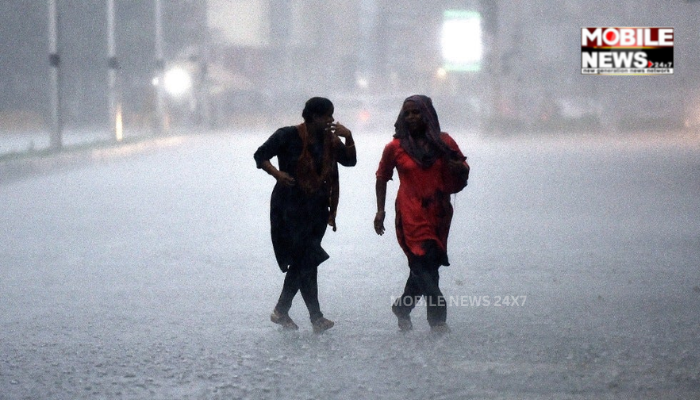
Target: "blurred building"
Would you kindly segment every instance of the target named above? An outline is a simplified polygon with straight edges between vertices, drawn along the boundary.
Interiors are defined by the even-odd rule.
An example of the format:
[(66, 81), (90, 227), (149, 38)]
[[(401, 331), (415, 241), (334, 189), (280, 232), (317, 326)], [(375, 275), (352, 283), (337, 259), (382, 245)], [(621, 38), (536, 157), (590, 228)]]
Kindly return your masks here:
[[(700, 31), (696, 22), (700, 16), (700, 3), (677, 1), (661, 3), (653, 0), (625, 1), (614, 2), (598, 0), (587, 2), (569, 0), (555, 3), (540, 0), (525, 2), (498, 2), (497, 28), (488, 76), (492, 83), (489, 87), (493, 116), (512, 128), (557, 128), (582, 122), (582, 129), (594, 128), (598, 125), (607, 130), (662, 129), (675, 129), (697, 124), (700, 95), (700, 69), (692, 67), (700, 62)], [(598, 26), (658, 26), (675, 28), (674, 60), (676, 64), (673, 76), (585, 76), (580, 74), (580, 28)]]
[[(428, 4), (417, 0), (364, 0), (333, 2), (314, 0), (258, 0), (251, 2), (232, 0), (210, 0), (209, 15), (224, 15), (223, 8), (235, 23), (210, 17), (212, 28), (220, 33), (239, 31), (229, 43), (231, 54), (240, 54), (238, 69), (280, 107), (298, 106), (301, 100), (312, 94), (337, 95), (344, 92), (359, 95), (427, 93), (439, 99), (452, 116), (466, 110), (468, 122), (476, 123), (472, 113), (478, 113), (480, 124), (488, 123), (512, 131), (527, 129), (655, 129), (678, 128), (692, 123), (697, 108), (700, 71), (692, 66), (698, 65), (700, 36), (696, 22), (700, 16), (700, 4), (680, 1), (660, 3), (653, 0), (631, 1), (571, 0), (554, 3), (546, 0), (520, 1), (461, 1), (439, 0)], [(677, 66), (672, 76), (638, 77), (583, 76), (580, 72), (580, 29), (587, 26), (670, 26), (675, 28), (675, 58)], [(479, 71), (444, 71), (440, 43), (446, 10), (474, 11), (480, 14), (484, 52)], [(250, 14), (252, 7), (260, 11)]]
[[(313, 95), (323, 95), (335, 98), (393, 96), (400, 98), (417, 93), (458, 95), (462, 89), (472, 92), (479, 78), (477, 74), (463, 74), (447, 78), (437, 76), (442, 64), (440, 34), (445, 10), (453, 8), (478, 11), (479, 1), (463, 1), (439, 0), (429, 4), (416, 0), (364, 0), (329, 2), (318, 0), (258, 0), (252, 1), (230, 0), (209, 0), (209, 21), (215, 54), (211, 58), (212, 63), (222, 63), (251, 83), (252, 90), (258, 93), (249, 97), (265, 100), (255, 102), (254, 106), (259, 109), (266, 105), (269, 111), (275, 113), (292, 109), (296, 115), (304, 100)], [(401, 103), (396, 102), (390, 106), (397, 111)], [(246, 108), (245, 104), (238, 103), (238, 108)]]
[[(398, 110), (397, 99), (419, 92), (433, 96), (446, 122), (461, 126), (494, 127), (510, 132), (528, 129), (601, 128), (613, 130), (695, 126), (700, 124), (700, 46), (700, 2), (687, 1), (629, 0), (502, 1), (496, 0), (344, 0), (331, 2), (316, 0), (163, 0), (164, 68), (182, 67), (191, 73), (192, 91), (187, 97), (169, 99), (168, 109), (175, 124), (197, 124), (209, 119), (222, 125), (291, 112), (296, 119), (303, 101), (314, 94), (359, 101), (363, 107), (390, 108), (391, 116)], [(105, 0), (61, 0), (59, 4), (66, 121), (70, 124), (99, 124), (108, 122)], [(43, 1), (6, 0), (0, 3), (0, 89), (0, 117), (8, 113), (44, 116), (48, 113), (47, 9)], [(580, 72), (580, 28), (588, 26), (674, 26), (676, 71), (670, 76), (638, 77), (583, 76)], [(160, 67), (155, 59), (154, 18), (153, 1), (116, 0), (119, 83), (126, 125), (148, 125), (155, 110), (154, 78)], [(445, 54), (444, 32), (447, 20), (456, 15), (479, 19), (480, 37), (463, 41), (481, 41), (478, 67), (449, 68)], [(348, 100), (342, 108), (352, 108)]]

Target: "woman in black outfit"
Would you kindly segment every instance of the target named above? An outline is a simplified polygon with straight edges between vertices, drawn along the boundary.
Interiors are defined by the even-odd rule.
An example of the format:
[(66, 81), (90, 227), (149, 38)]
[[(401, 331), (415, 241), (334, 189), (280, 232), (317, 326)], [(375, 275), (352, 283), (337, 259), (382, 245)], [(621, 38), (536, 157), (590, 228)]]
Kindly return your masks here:
[[(351, 132), (344, 126), (333, 122), (334, 106), (327, 98), (313, 97), (306, 102), (302, 115), (305, 122), (299, 125), (280, 128), (254, 153), (256, 165), (278, 180), (272, 192), (270, 214), (272, 243), (279, 267), (286, 275), (281, 294), (270, 320), (286, 329), (299, 329), (288, 314), (294, 297), (299, 290), (308, 309), (314, 332), (319, 333), (331, 328), (335, 323), (323, 317), (318, 300), (317, 271), (320, 264), (330, 257), (320, 245), (328, 225), (336, 230), (335, 218), (337, 209), (339, 189), (337, 164), (353, 167), (356, 163), (356, 153)], [(278, 168), (272, 165), (270, 159), (276, 156), (278, 160)], [(346, 139), (344, 144), (340, 137)]]

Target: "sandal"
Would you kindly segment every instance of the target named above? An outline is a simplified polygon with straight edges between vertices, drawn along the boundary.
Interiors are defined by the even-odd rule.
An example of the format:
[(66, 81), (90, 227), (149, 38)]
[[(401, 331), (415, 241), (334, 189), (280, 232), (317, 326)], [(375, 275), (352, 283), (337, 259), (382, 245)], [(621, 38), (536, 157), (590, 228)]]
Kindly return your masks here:
[(313, 322), (313, 329), (314, 333), (321, 333), (333, 327), (334, 326), (334, 322), (323, 317), (320, 318)]
[(280, 313), (276, 308), (271, 315), (270, 319), (273, 323), (281, 325), (285, 330), (298, 330), (299, 328), (297, 324), (288, 316), (290, 315)]

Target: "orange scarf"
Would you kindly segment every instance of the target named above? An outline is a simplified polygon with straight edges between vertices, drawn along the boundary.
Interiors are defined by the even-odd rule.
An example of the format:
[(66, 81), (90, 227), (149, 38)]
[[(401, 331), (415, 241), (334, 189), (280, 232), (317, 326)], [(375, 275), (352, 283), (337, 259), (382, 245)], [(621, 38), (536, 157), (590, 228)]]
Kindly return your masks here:
[(305, 194), (310, 195), (322, 189), (326, 192), (329, 197), (331, 215), (336, 216), (337, 208), (339, 201), (339, 178), (337, 164), (335, 158), (333, 138), (329, 137), (324, 139), (321, 172), (317, 173), (314, 160), (309, 149), (310, 138), (305, 122), (297, 126), (298, 133), (302, 142), (302, 151), (297, 163), (296, 174), (297, 183), (301, 188)]

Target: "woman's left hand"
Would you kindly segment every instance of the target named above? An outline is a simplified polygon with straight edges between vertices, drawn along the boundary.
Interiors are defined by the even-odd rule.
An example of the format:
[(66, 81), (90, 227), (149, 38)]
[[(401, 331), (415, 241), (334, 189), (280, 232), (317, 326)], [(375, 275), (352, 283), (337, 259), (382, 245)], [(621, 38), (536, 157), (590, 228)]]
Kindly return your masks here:
[(351, 136), (351, 131), (340, 123), (331, 123), (329, 127), (332, 133), (339, 137), (347, 138)]
[(464, 178), (462, 179), (468, 179), (469, 171), (469, 166), (464, 161), (451, 159), (448, 162), (448, 167), (453, 173), (458, 174)]

